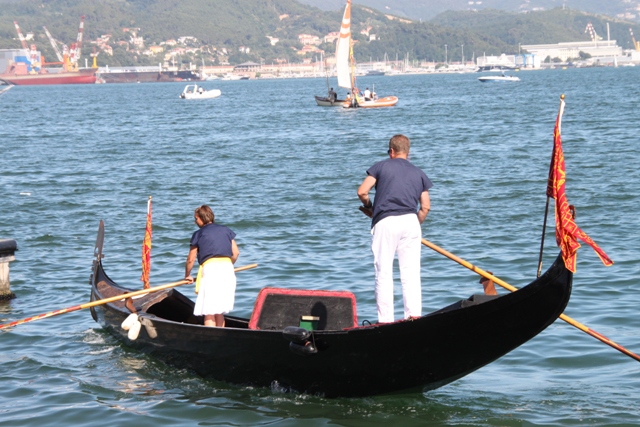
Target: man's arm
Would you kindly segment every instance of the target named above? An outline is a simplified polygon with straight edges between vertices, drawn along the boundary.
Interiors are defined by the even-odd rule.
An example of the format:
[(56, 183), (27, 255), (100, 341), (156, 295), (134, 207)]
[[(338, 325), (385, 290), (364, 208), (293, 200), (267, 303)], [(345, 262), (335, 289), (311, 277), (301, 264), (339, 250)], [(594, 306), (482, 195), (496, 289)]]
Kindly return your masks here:
[(430, 209), (430, 201), (429, 192), (425, 191), (421, 193), (420, 200), (420, 209), (418, 212), (418, 218), (420, 223), (422, 224), (426, 218), (428, 213)]
[(376, 179), (369, 175), (364, 179), (357, 192), (359, 198), (362, 203), (364, 207), (371, 207), (372, 203), (369, 197), (370, 190), (374, 187), (376, 183)]

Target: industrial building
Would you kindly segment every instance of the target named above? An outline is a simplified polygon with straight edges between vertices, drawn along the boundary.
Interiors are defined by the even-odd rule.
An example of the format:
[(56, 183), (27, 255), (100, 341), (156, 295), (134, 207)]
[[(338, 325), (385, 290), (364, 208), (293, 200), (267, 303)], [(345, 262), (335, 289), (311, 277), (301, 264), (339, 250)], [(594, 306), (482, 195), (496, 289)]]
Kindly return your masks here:
[(550, 56), (551, 59), (558, 58), (564, 62), (573, 59), (580, 58), (580, 52), (584, 52), (594, 58), (611, 58), (620, 57), (624, 55), (622, 48), (616, 44), (616, 40), (609, 40), (605, 41), (599, 40), (594, 41), (566, 42), (554, 44), (522, 45), (521, 47), (528, 52), (535, 55), (543, 60)]

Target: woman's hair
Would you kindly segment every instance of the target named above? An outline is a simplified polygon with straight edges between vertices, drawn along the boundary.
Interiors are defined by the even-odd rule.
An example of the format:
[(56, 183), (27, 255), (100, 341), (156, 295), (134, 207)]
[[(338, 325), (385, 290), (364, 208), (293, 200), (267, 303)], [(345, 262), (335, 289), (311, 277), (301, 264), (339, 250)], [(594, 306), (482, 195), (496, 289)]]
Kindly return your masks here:
[(211, 223), (215, 222), (215, 217), (213, 212), (211, 208), (207, 205), (202, 205), (197, 208), (196, 208), (194, 213), (200, 218), (205, 225)]

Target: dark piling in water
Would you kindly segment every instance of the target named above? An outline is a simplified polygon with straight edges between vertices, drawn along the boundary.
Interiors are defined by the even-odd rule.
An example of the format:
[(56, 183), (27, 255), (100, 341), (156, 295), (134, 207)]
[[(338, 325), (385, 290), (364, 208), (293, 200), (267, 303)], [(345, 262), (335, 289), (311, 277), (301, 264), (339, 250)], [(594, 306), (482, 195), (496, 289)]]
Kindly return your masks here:
[(16, 297), (14, 293), (10, 289), (9, 263), (15, 260), (15, 251), (18, 251), (16, 241), (9, 239), (0, 239), (0, 300), (9, 300)]

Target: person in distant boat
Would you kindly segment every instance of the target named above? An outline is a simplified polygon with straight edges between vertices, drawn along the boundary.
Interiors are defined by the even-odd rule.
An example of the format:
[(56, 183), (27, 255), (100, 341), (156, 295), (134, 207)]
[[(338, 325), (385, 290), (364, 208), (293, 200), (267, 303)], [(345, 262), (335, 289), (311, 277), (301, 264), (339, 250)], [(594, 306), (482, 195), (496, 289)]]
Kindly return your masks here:
[(331, 88), (330, 89), (328, 93), (328, 97), (329, 99), (332, 103), (336, 101), (337, 99), (337, 93), (333, 90), (335, 89)]
[(189, 284), (194, 282), (191, 271), (197, 256), (200, 267), (195, 281), (197, 297), (194, 309), (194, 316), (204, 316), (204, 326), (225, 327), (224, 314), (228, 313), (233, 309), (235, 296), (236, 278), (233, 265), (239, 256), (239, 250), (235, 241), (236, 233), (226, 227), (215, 223), (215, 215), (209, 206), (203, 205), (194, 210), (194, 219), (199, 229), (193, 233), (190, 243), (190, 248), (185, 267), (185, 279)]
[(369, 101), (373, 98), (371, 98), (371, 93), (368, 87), (367, 87), (364, 92), (364, 99), (365, 101)]
[(198, 91), (201, 95), (202, 94), (204, 93), (204, 89), (201, 87), (199, 87)]
[(357, 99), (354, 95), (355, 95), (355, 92), (348, 92), (346, 96), (346, 100), (352, 108), (358, 106)]
[[(371, 248), (374, 256), (375, 290), (379, 323), (394, 322), (393, 268), (394, 258), (397, 253), (402, 285), (404, 308), (404, 318), (416, 318), (421, 316), (422, 310), (420, 261), (422, 232), (421, 227), (430, 209), (429, 189), (434, 185), (423, 171), (409, 162), (410, 139), (400, 133), (390, 139), (388, 152), (389, 158), (376, 163), (367, 170), (367, 176), (358, 189), (357, 194), (363, 205), (359, 209), (366, 215), (372, 218), (371, 232), (372, 238)], [(375, 187), (376, 191), (374, 202), (370, 200), (369, 193)]]
[(349, 95), (348, 96), (347, 100), (350, 101), (351, 107), (358, 107), (363, 95), (362, 94), (360, 90), (356, 87), (355, 86), (352, 90), (351, 94)]

